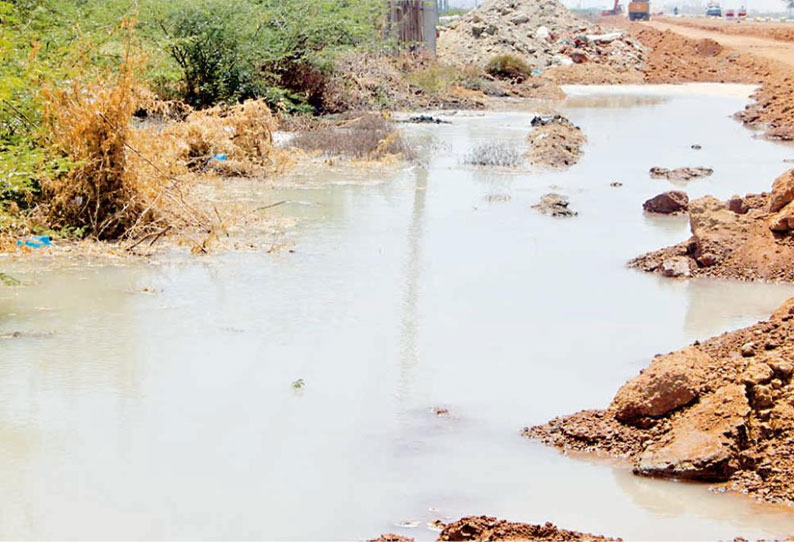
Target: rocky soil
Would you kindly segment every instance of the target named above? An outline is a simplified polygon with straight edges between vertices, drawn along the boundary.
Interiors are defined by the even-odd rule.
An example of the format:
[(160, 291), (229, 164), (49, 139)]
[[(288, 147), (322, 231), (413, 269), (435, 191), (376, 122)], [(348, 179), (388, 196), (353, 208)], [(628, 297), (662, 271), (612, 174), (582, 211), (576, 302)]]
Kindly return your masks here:
[(497, 55), (509, 54), (519, 57), (533, 69), (544, 70), (556, 66), (569, 66), (575, 64), (592, 64), (606, 67), (613, 77), (618, 73), (634, 79), (643, 61), (645, 52), (637, 40), (621, 32), (615, 32), (578, 18), (556, 0), (486, 0), (481, 6), (442, 29), (438, 45), (439, 59), (443, 62), (458, 65), (484, 65)]
[(665, 179), (674, 182), (684, 182), (703, 177), (709, 176), (713, 174), (713, 169), (702, 167), (683, 167), (674, 169), (670, 169), (659, 167), (652, 167), (649, 172), (652, 179)]
[(548, 193), (541, 197), (541, 200), (536, 204), (531, 207), (543, 214), (558, 218), (567, 218), (576, 216), (579, 214), (570, 208), (568, 198), (562, 195), (554, 193)]
[(527, 138), (530, 146), (527, 156), (531, 164), (559, 169), (566, 168), (578, 162), (583, 153), (582, 147), (588, 140), (579, 127), (560, 115), (550, 117), (543, 117), (537, 116), (533, 118), (532, 123), (533, 129)]
[(487, 516), (471, 516), (446, 525), (438, 537), (438, 541), (501, 541), (514, 540), (537, 541), (596, 541), (617, 540), (596, 535), (560, 529), (550, 523), (539, 525), (511, 522)]
[(709, 196), (690, 201), (688, 207), (692, 237), (683, 243), (646, 254), (629, 262), (630, 267), (671, 276), (703, 276), (744, 280), (758, 280), (794, 282), (794, 203), (794, 169), (780, 176), (775, 182), (771, 193), (748, 195), (743, 198), (736, 196), (725, 202)]
[(647, 368), (620, 388), (608, 409), (585, 411), (555, 419), (544, 425), (525, 429), (525, 435), (561, 449), (599, 453), (626, 459), (631, 462), (636, 474), (723, 483), (720, 488), (749, 494), (764, 501), (794, 504), (794, 388), (792, 382), (794, 347), (794, 302), (793, 298), (776, 311), (769, 320), (692, 345), (672, 353), (655, 357)]

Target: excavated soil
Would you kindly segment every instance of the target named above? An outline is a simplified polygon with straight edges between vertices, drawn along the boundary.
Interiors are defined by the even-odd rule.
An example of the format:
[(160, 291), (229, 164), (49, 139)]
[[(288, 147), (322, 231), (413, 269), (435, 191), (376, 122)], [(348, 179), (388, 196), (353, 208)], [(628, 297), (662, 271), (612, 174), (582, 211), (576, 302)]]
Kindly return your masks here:
[(794, 66), (748, 53), (752, 48), (740, 51), (725, 47), (713, 39), (691, 39), (670, 30), (663, 31), (643, 25), (632, 24), (626, 28), (649, 50), (645, 70), (645, 81), (649, 83), (720, 82), (760, 84), (760, 88), (753, 96), (754, 102), (736, 116), (746, 124), (764, 129), (768, 138), (782, 140), (794, 140), (794, 115), (789, 114), (794, 108)]
[(678, 26), (682, 26), (716, 32), (728, 35), (737, 35), (750, 36), (781, 41), (794, 41), (794, 29), (791, 24), (785, 23), (758, 22), (744, 21), (740, 23), (735, 21), (678, 18), (674, 19), (662, 18), (657, 17), (655, 20), (672, 23)]
[(632, 463), (635, 474), (723, 483), (718, 489), (745, 493), (763, 501), (794, 504), (794, 388), (792, 382), (794, 347), (794, 299), (790, 299), (773, 314), (769, 320), (692, 345), (672, 353), (655, 357), (647, 368), (620, 388), (608, 409), (585, 411), (555, 419), (544, 425), (525, 429), (524, 434), (563, 450), (598, 453), (626, 459)]
[(487, 0), (482, 5), (441, 30), (438, 45), (439, 60), (446, 63), (469, 66), (473, 64), (483, 67), (494, 57), (507, 54), (519, 57), (532, 69), (543, 71), (554, 66), (580, 64), (606, 66), (614, 79), (619, 72), (629, 79), (635, 79), (643, 61), (645, 52), (637, 40), (623, 33), (604, 28), (577, 17), (556, 0)]
[(683, 243), (645, 254), (629, 262), (629, 266), (649, 272), (654, 272), (669, 276), (699, 276), (734, 279), (794, 282), (794, 203), (794, 169), (780, 176), (775, 182), (771, 193), (748, 195), (743, 198), (736, 196), (725, 202), (707, 195), (689, 203), (688, 208), (692, 237)]
[(578, 162), (583, 153), (582, 147), (588, 141), (581, 129), (562, 116), (556, 115), (550, 118), (535, 117), (532, 122), (534, 127), (527, 138), (530, 146), (527, 156), (531, 164), (541, 166), (558, 169), (563, 169), (571, 166)]
[(597, 535), (560, 529), (548, 522), (543, 525), (537, 525), (506, 521), (486, 516), (471, 516), (446, 525), (438, 537), (438, 541), (503, 541), (514, 540), (537, 541), (595, 541), (620, 540)]

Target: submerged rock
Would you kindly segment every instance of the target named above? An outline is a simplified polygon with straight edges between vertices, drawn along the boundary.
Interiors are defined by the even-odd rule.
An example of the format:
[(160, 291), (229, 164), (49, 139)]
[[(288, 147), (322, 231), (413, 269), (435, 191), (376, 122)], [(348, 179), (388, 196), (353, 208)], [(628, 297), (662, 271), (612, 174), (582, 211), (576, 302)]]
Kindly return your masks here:
[(674, 169), (670, 169), (658, 167), (654, 167), (650, 169), (650, 177), (656, 179), (666, 179), (672, 181), (688, 181), (694, 179), (712, 175), (714, 169), (702, 167), (683, 167)]
[(532, 206), (532, 208), (537, 210), (542, 213), (555, 217), (573, 217), (578, 215), (578, 213), (569, 208), (569, 202), (568, 198), (562, 195), (554, 193), (550, 193), (543, 196), (538, 204)]

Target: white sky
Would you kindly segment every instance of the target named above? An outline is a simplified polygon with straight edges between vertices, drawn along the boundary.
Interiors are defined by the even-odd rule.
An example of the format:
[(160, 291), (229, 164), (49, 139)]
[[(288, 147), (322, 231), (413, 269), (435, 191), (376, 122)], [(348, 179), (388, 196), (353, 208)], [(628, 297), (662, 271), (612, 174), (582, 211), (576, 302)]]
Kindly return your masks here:
[[(756, 10), (764, 12), (769, 11), (781, 12), (785, 10), (785, 2), (782, 0), (720, 0), (724, 8), (737, 8), (743, 5), (749, 10)], [(613, 3), (609, 0), (562, 0), (568, 7), (600, 8), (604, 8), (609, 4)], [(650, 0), (655, 4), (662, 6), (682, 5), (701, 6), (705, 7), (708, 2), (707, 0)], [(477, 1), (481, 2), (484, 0), (450, 0), (451, 6), (460, 7), (473, 7)], [(629, 0), (621, 0), (624, 4)]]

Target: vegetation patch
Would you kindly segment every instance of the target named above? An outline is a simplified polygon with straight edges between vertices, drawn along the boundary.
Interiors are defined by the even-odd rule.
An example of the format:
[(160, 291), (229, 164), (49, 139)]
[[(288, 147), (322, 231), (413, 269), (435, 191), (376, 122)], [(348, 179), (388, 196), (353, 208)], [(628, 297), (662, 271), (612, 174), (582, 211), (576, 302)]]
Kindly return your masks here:
[(392, 122), (379, 114), (367, 114), (343, 121), (333, 126), (325, 126), (312, 130), (304, 131), (295, 137), (291, 143), (294, 148), (327, 156), (339, 156), (359, 160), (375, 160), (384, 158), (388, 156), (400, 156), (404, 158), (413, 158), (414, 153), (400, 134), (395, 128)]
[(488, 143), (477, 146), (465, 156), (464, 163), (470, 165), (500, 167), (519, 167), (522, 163), (522, 158), (520, 153), (516, 150), (499, 143)]
[(522, 81), (530, 76), (532, 71), (530, 66), (520, 58), (514, 55), (508, 54), (504, 54), (493, 57), (486, 65), (485, 72), (494, 77), (513, 80)]

